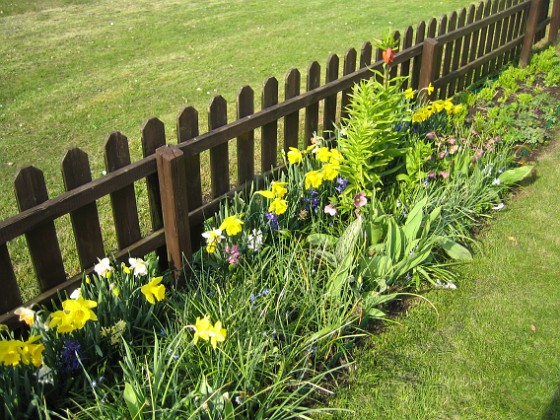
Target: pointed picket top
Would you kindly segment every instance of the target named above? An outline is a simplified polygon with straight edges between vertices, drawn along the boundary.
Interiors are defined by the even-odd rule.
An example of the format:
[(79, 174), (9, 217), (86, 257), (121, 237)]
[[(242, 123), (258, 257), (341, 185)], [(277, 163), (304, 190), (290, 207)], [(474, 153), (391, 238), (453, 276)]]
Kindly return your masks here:
[(181, 143), (196, 137), (199, 135), (199, 116), (198, 112), (195, 108), (191, 106), (187, 106), (180, 111), (176, 119), (177, 123), (177, 134), (178, 142)]
[(156, 149), (166, 144), (165, 127), (163, 122), (156, 117), (152, 117), (145, 121), (141, 131), (142, 134), (141, 139), (143, 154), (144, 157), (146, 157), (154, 154)]

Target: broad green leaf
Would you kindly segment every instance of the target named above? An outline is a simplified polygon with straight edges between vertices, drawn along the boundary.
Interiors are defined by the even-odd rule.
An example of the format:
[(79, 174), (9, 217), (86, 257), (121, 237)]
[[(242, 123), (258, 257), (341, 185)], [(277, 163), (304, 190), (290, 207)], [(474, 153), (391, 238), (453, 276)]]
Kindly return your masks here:
[(472, 256), (469, 250), (462, 245), (451, 239), (447, 238), (440, 238), (439, 244), (444, 251), (446, 252), (449, 257), (455, 260), (464, 261), (472, 261)]
[(133, 419), (138, 417), (139, 414), (141, 414), (140, 411), (141, 410), (137, 396), (131, 384), (127, 382), (124, 389), (124, 399), (130, 414)]
[(531, 165), (524, 166), (508, 170), (502, 173), (499, 177), (500, 182), (505, 185), (512, 185), (520, 182), (526, 178), (530, 175), (534, 167)]
[(423, 209), (427, 202), (427, 198), (424, 198), (415, 204), (415, 205), (410, 211), (407, 217), (405, 224), (403, 228), (403, 232), (408, 243), (416, 238), (422, 222), (423, 218)]
[(310, 234), (307, 238), (307, 242), (311, 245), (318, 247), (323, 247), (328, 248), (335, 245), (338, 239), (331, 235), (316, 233)]
[(350, 224), (345, 230), (336, 244), (335, 253), (337, 259), (340, 263), (345, 259), (347, 255), (352, 255), (355, 248), (358, 240), (362, 231), (362, 226), (363, 222), (361, 217), (359, 217)]

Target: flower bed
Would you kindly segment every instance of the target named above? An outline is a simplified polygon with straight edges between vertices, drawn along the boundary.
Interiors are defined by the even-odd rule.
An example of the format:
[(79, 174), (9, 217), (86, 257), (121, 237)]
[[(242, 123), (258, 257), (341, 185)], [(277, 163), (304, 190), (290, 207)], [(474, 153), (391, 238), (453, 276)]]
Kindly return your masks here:
[[(81, 288), (63, 301), (60, 310), (20, 308), (20, 319), (29, 325), (29, 337), (17, 339), (7, 330), (0, 344), (0, 379), (4, 417), (143, 418), (149, 416), (181, 418), (300, 418), (323, 410), (315, 402), (334, 391), (338, 377), (352, 365), (349, 351), (373, 320), (383, 319), (386, 303), (426, 286), (455, 287), (458, 280), (452, 266), (470, 260), (470, 232), (482, 217), (502, 209), (509, 190), (531, 172), (532, 166), (522, 164), (527, 144), (507, 135), (507, 129), (477, 115), (488, 93), (463, 94), (460, 100), (429, 100), (430, 88), (421, 93), (404, 88), (405, 78), (389, 79), (387, 70), (356, 86), (346, 117), (330, 142), (317, 136), (310, 146), (301, 150), (293, 148), (286, 152), (286, 171), (259, 191), (235, 197), (207, 222), (204, 245), (187, 268), (190, 282), (185, 289), (173, 291), (168, 273), (158, 273), (153, 255), (119, 264), (106, 258), (99, 261), (93, 276), (84, 278)], [(519, 86), (531, 79), (542, 82), (542, 64), (536, 64), (513, 78)], [(393, 54), (388, 46), (383, 57), (389, 65)], [(551, 107), (539, 115), (554, 115), (558, 102)], [(516, 93), (512, 86), (507, 98), (514, 104)], [(548, 52), (548, 62), (559, 58)]]

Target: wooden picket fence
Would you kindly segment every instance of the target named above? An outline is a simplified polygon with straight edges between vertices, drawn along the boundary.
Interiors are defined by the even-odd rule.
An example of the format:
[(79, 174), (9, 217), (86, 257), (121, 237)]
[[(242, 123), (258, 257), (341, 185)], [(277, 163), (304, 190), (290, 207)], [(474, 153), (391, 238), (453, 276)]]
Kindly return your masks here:
[[(361, 49), (359, 59), (356, 49), (347, 50), (341, 67), (339, 56), (333, 54), (328, 59), (322, 86), (320, 64), (314, 61), (308, 66), (304, 92), (299, 91), (302, 83), (300, 70), (291, 69), (284, 79), (284, 100), (279, 102), (279, 82), (272, 77), (265, 80), (262, 90), (261, 109), (255, 112), (254, 90), (248, 86), (241, 88), (237, 98), (237, 120), (227, 123), (227, 101), (219, 95), (211, 100), (208, 113), (209, 132), (199, 133), (198, 111), (192, 107), (184, 108), (177, 119), (177, 144), (167, 145), (163, 123), (155, 118), (148, 119), (142, 130), (143, 160), (131, 163), (127, 138), (119, 132), (112, 133), (104, 145), (107, 175), (92, 181), (88, 155), (79, 149), (69, 150), (61, 163), (66, 193), (49, 199), (42, 171), (34, 167), (24, 167), (16, 176), (15, 187), (20, 213), (0, 222), (0, 285), (4, 291), (0, 296), (0, 322), (13, 327), (18, 324), (12, 311), (23, 304), (7, 243), (21, 236), (25, 236), (41, 294), (25, 304), (47, 304), (59, 294), (79, 286), (83, 273), (71, 277), (66, 273), (54, 223), (55, 219), (69, 214), (82, 271), (90, 272), (98, 257), (106, 255), (96, 201), (106, 196), (110, 197), (118, 248), (112, 255), (118, 259), (156, 251), (162, 263), (178, 269), (199, 247), (204, 220), (215, 213), (224, 199), (245, 188), (263, 174), (255, 171), (255, 130), (260, 130), (260, 166), (263, 170), (279, 168), (279, 148), (301, 147), (300, 138), (306, 146), (313, 134), (329, 132), (345, 113), (353, 85), (372, 76), (371, 69), (382, 70), (381, 51), (366, 42)], [(549, 17), (549, 0), (488, 0), (442, 17), (393, 33), (399, 47), (389, 74), (410, 77), (410, 87), (417, 89), (433, 84), (439, 97), (448, 97), (519, 58), (520, 66), (528, 63), (532, 46), (543, 38), (549, 24), (548, 41), (555, 43), (560, 19), (560, 0), (555, 0)], [(134, 182), (146, 181), (151, 221), (151, 233), (141, 236)], [(211, 199), (203, 200), (200, 155), (208, 150), (210, 155)], [(228, 142), (237, 139), (237, 180), (230, 181), (230, 158)]]

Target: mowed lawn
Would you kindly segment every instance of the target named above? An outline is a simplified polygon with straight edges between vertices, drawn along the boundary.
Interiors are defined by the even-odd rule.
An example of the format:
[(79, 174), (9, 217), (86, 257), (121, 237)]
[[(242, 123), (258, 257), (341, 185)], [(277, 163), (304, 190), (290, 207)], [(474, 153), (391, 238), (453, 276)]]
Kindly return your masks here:
[[(19, 168), (33, 164), (44, 172), (50, 197), (63, 192), (60, 162), (68, 148), (79, 147), (89, 154), (94, 179), (100, 177), (104, 168), (103, 146), (109, 133), (118, 130), (129, 138), (133, 161), (141, 157), (140, 132), (145, 119), (155, 116), (165, 123), (168, 142), (175, 142), (176, 116), (184, 106), (195, 106), (199, 111), (201, 132), (205, 132), (207, 107), (211, 96), (220, 94), (227, 98), (230, 116), (234, 116), (237, 91), (246, 84), (254, 88), (256, 101), (260, 102), (262, 81), (272, 75), (279, 79), (281, 93), (285, 74), (292, 66), (300, 69), (304, 81), (310, 61), (317, 60), (323, 67), (330, 53), (337, 53), (342, 58), (348, 48), (360, 49), (365, 41), (373, 41), (387, 33), (389, 28), (401, 30), (408, 25), (471, 5), (469, 0), (374, 0), (365, 2), (358, 0), (269, 0), (98, 0), (0, 0), (0, 221), (17, 213), (17, 206), (13, 192), (13, 180)], [(78, 267), (67, 218), (57, 221), (65, 263), (70, 274), (76, 274)], [(23, 239), (8, 244), (20, 278), (28, 277), (28, 255), (23, 250)], [(100, 212), (108, 253), (115, 247), (108, 200), (99, 200)], [(147, 214), (145, 192), (138, 188), (140, 211)], [(143, 232), (150, 228), (144, 213), (141, 217)]]

